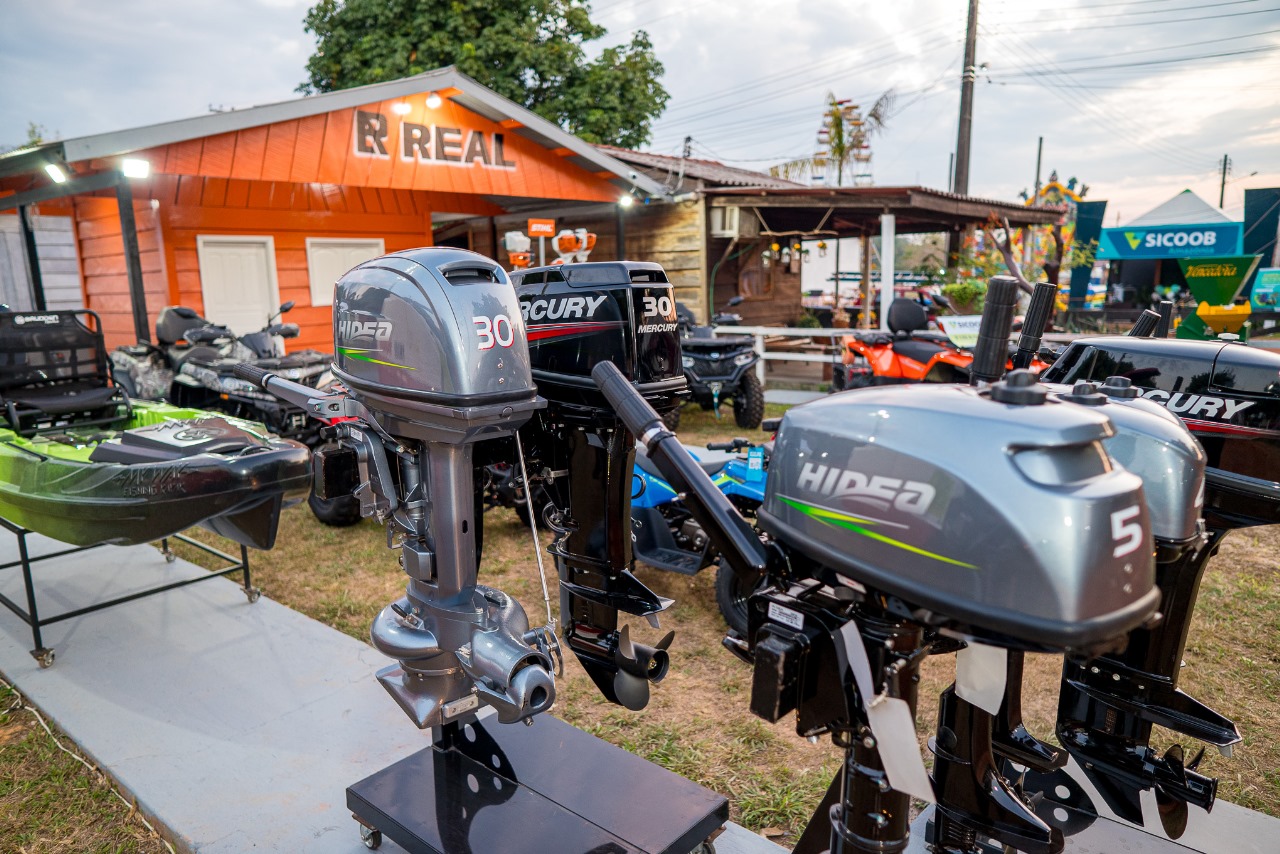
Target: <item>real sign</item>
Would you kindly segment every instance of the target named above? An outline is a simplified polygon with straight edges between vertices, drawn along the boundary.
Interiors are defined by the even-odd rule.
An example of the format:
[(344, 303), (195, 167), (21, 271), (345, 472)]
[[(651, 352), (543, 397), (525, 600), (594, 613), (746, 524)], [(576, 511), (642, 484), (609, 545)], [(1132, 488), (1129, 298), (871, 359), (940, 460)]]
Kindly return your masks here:
[(1099, 259), (1144, 259), (1228, 256), (1241, 254), (1242, 223), (1232, 223), (1112, 228), (1103, 230), (1098, 255)]

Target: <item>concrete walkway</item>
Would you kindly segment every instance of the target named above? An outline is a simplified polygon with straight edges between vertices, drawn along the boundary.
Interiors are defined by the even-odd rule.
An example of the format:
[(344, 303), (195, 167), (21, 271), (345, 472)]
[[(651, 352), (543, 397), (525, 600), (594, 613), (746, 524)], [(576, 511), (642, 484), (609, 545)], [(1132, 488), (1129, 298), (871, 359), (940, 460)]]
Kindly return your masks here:
[[(29, 628), (9, 611), (0, 611), (0, 671), (54, 721), (166, 830), (181, 850), (211, 854), (240, 854), (247, 851), (351, 854), (365, 850), (345, 804), (345, 787), (427, 745), (427, 736), (413, 726), (372, 677), (387, 659), (369, 646), (264, 597), (251, 605), (234, 581), (218, 578), (45, 627), (44, 644), (56, 650), (56, 663), (41, 670), (28, 652), (32, 645)], [(34, 568), (40, 609), (46, 616), (205, 571), (181, 560), (168, 565), (156, 549), (103, 547), (39, 563)], [(733, 826), (716, 844), (720, 854), (770, 854), (784, 849)], [(18, 569), (0, 573), (0, 590), (16, 601), (25, 601)], [(0, 563), (18, 559), (15, 539), (0, 531)], [(32, 535), (33, 555), (63, 549), (62, 544)], [(389, 839), (381, 851), (400, 851)]]

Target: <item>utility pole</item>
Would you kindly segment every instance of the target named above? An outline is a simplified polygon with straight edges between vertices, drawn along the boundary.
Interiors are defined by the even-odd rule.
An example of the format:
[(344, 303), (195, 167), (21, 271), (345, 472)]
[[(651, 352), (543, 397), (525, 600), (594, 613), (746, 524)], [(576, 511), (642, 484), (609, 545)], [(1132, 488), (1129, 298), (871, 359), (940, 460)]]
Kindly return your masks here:
[(1220, 193), (1219, 208), (1222, 209), (1224, 207), (1225, 187), (1230, 161), (1228, 155), (1224, 154), (1222, 161), (1221, 172)]
[(958, 137), (956, 152), (956, 165), (953, 192), (962, 195), (967, 195), (969, 191), (969, 168), (974, 86), (976, 74), (976, 47), (979, 0), (969, 0), (969, 4), (963, 68)]
[[(1031, 206), (1037, 206), (1039, 194), (1041, 187), (1041, 173), (1043, 142), (1043, 136), (1039, 136), (1038, 140), (1034, 188), (1031, 200)], [(1024, 240), (1024, 266), (1029, 269), (1034, 258), (1034, 233), (1029, 225), (1023, 230)]]
[(1039, 136), (1038, 140), (1036, 166), (1035, 176), (1034, 193), (1032, 202), (1033, 206), (1038, 204), (1038, 198), (1041, 187), (1041, 171), (1043, 143), (1043, 136)]

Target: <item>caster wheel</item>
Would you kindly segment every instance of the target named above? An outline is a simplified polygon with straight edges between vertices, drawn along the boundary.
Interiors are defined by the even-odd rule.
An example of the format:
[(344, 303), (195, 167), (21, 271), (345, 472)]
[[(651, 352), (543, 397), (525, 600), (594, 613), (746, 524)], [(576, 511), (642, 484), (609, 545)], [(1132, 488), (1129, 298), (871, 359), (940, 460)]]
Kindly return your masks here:
[(36, 660), (40, 668), (49, 668), (55, 662), (55, 651), (52, 649), (41, 649), (35, 650), (31, 653)]
[(254, 603), (259, 600), (261, 593), (261, 589), (254, 587), (243, 589), (249, 603)]
[(371, 850), (376, 850), (381, 846), (383, 838), (381, 831), (360, 825), (360, 836), (362, 841), (367, 848)]

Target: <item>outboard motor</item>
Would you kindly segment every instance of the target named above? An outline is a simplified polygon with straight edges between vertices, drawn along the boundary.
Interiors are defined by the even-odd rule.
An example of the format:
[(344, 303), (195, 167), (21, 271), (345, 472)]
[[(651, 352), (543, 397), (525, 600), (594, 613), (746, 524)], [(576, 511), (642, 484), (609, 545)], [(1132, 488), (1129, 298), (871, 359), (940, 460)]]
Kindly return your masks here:
[[(1141, 791), (1154, 788), (1165, 832), (1176, 839), (1185, 825), (1187, 803), (1211, 809), (1217, 781), (1194, 772), (1202, 752), (1189, 760), (1179, 746), (1158, 757), (1148, 746), (1153, 723), (1207, 743), (1227, 754), (1241, 738), (1233, 722), (1176, 687), (1191, 619), (1205, 567), (1230, 529), (1280, 522), (1280, 355), (1234, 343), (1116, 337), (1081, 338), (1071, 344), (1044, 376), (1059, 383), (1096, 383), (1115, 374), (1100, 387), (1105, 394), (1132, 396), (1130, 404), (1157, 405), (1181, 419), (1207, 453), (1203, 496), (1204, 536), (1179, 543), (1177, 522), (1170, 520), (1168, 536), (1157, 530), (1158, 582), (1164, 596), (1160, 626), (1135, 632), (1126, 652), (1097, 660), (1088, 670), (1066, 668), (1059, 710), (1058, 736), (1088, 770), (1090, 778), (1117, 816), (1142, 824)], [(1147, 481), (1150, 489), (1167, 480), (1157, 467)]]
[(344, 394), (326, 394), (245, 365), (236, 374), (326, 420), (337, 420), (338, 448), (315, 454), (315, 493), (326, 499), (355, 493), (363, 513), (385, 523), (409, 580), (406, 595), (383, 610), (370, 630), (373, 646), (399, 662), (380, 671), (377, 678), (420, 729), (462, 721), (483, 704), (496, 708), (500, 722), (528, 721), (554, 703), (553, 657), (558, 652), (548, 603), (548, 627), (532, 628), (521, 604), (503, 592), (476, 583), (483, 522), (474, 472), (487, 461), (493, 444), (510, 438), (544, 404), (533, 384), (519, 303), (503, 268), (479, 254), (451, 248), (425, 248), (390, 254), (359, 265), (337, 281), (334, 300), (335, 374), (348, 391)]
[(1162, 805), (1161, 818), (1170, 836), (1177, 839), (1185, 825), (1187, 803), (1211, 809), (1217, 782), (1194, 772), (1199, 758), (1184, 763), (1181, 747), (1171, 747), (1161, 758), (1148, 747), (1153, 723), (1225, 748), (1241, 739), (1232, 723), (1176, 688), (1193, 607), (1204, 567), (1213, 552), (1200, 517), (1204, 494), (1205, 453), (1179, 420), (1151, 401), (1143, 400), (1125, 377), (1112, 377), (1100, 385), (1083, 380), (1070, 387), (1054, 386), (1062, 399), (1102, 409), (1117, 427), (1117, 435), (1105, 443), (1111, 458), (1144, 481), (1155, 547), (1157, 584), (1162, 593), (1160, 622), (1133, 630), (1123, 652), (1110, 653), (1087, 663), (1069, 660), (1065, 662), (1057, 726), (1058, 737), (1118, 816), (1142, 826), (1141, 790), (1154, 788)]
[[(1024, 371), (986, 389), (921, 385), (867, 389), (794, 408), (782, 420), (759, 524), (770, 540), (761, 544), (660, 421), (610, 365), (600, 365), (593, 376), (670, 483), (689, 494), (689, 504), (731, 568), (748, 574), (766, 569), (776, 584), (752, 595), (744, 656), (754, 661), (752, 710), (772, 722), (794, 709), (801, 736), (831, 735), (847, 757), (828, 794), (829, 813), (821, 809), (796, 848), (811, 851), (816, 834), (826, 834), (831, 851), (891, 852), (906, 849), (910, 797), (939, 801), (934, 841), (945, 850), (968, 850), (977, 831), (1025, 851), (1061, 851), (1062, 833), (1039, 819), (1014, 786), (1000, 776), (992, 751), (993, 717), (1004, 695), (1006, 650), (1062, 651), (1087, 657), (1122, 645), (1126, 634), (1152, 617), (1156, 606), (1148, 517), (1140, 480), (1112, 464), (1103, 447), (1115, 429), (1099, 411), (1054, 399)], [(928, 779), (917, 747), (913, 723), (920, 661), (928, 653), (952, 650), (969, 644), (940, 721), (934, 783)], [(946, 454), (938, 450), (937, 435), (957, 436), (967, 453)], [(1085, 530), (1116, 532), (1111, 537), (1082, 536)]]
[(634, 576), (630, 506), (636, 440), (591, 381), (592, 369), (601, 364), (613, 365), (644, 400), (664, 413), (674, 408), (685, 390), (672, 288), (659, 264), (623, 261), (575, 263), (516, 271), (513, 276), (526, 329), (532, 374), (548, 406), (519, 431), (535, 477), (541, 480), (549, 500), (545, 519), (558, 536), (550, 547), (559, 571), (564, 640), (606, 698), (635, 711), (647, 705), (651, 685), (666, 676), (672, 632), (650, 646), (632, 640), (627, 626), (618, 627), (618, 612), (644, 616), (657, 629), (659, 616), (672, 602), (653, 593)]

